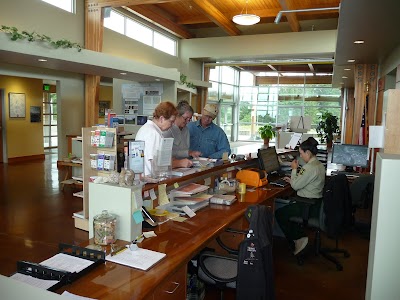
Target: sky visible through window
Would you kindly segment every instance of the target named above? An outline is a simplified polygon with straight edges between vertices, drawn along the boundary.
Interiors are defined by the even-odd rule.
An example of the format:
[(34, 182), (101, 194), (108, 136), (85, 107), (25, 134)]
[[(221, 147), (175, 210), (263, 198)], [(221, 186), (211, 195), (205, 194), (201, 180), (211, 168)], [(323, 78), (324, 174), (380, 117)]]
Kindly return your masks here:
[(75, 0), (42, 0), (42, 1), (50, 4), (60, 8), (66, 11), (73, 13), (74, 12), (73, 5), (73, 1)]

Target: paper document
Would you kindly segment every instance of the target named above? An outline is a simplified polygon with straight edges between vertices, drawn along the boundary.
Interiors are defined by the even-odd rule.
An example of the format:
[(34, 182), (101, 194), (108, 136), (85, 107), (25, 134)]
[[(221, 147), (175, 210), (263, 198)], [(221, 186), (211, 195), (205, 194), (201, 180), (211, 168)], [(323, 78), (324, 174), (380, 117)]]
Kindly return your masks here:
[(40, 265), (47, 266), (56, 269), (71, 272), (80, 272), (94, 263), (94, 261), (92, 261), (85, 259), (62, 253), (58, 253), (52, 257), (40, 263)]
[(163, 138), (161, 141), (160, 148), (161, 149), (156, 152), (158, 152), (157, 163), (158, 166), (169, 166), (171, 165), (171, 161), (173, 142), (174, 138)]
[(151, 267), (156, 263), (166, 256), (166, 254), (150, 250), (140, 248), (133, 251), (129, 250), (125, 251), (113, 256), (109, 255), (106, 256), (106, 260), (131, 267), (143, 270), (147, 270)]
[(54, 285), (60, 282), (56, 280), (46, 280), (37, 278), (27, 275), (21, 273), (17, 273), (9, 277), (16, 280), (30, 285), (41, 289), (46, 289), (46, 290), (50, 288)]
[(293, 134), (290, 141), (289, 140), (289, 144), (286, 146), (290, 149), (295, 149), (295, 148), (297, 145), (299, 141), (302, 136), (302, 133), (293, 133)]

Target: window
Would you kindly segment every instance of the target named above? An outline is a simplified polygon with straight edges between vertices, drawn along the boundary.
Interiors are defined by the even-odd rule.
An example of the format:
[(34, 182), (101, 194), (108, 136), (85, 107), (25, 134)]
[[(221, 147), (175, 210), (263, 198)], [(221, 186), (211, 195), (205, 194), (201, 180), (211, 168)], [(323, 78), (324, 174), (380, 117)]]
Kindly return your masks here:
[(75, 1), (73, 0), (42, 0), (42, 1), (50, 4), (57, 7), (62, 9), (71, 13), (75, 13)]
[(147, 45), (164, 52), (173, 56), (177, 56), (177, 40), (159, 32), (148, 26), (118, 12), (114, 10), (111, 10), (110, 17), (104, 19), (104, 27), (125, 35), (128, 37), (136, 40)]
[(58, 148), (57, 120), (57, 93), (49, 93), (45, 92), (43, 95), (43, 125), (44, 149), (54, 148)]

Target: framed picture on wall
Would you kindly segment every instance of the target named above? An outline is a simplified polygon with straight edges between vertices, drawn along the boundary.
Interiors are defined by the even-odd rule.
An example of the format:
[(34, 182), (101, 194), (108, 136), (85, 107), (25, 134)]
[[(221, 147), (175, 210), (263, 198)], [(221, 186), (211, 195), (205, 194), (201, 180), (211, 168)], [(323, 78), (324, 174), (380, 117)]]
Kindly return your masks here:
[(30, 122), (41, 122), (41, 107), (39, 106), (31, 106), (30, 109)]
[(9, 96), (9, 117), (12, 118), (25, 118), (26, 114), (26, 98), (24, 93), (11, 93), (10, 91)]
[(110, 101), (99, 101), (99, 117), (105, 117), (105, 111), (110, 108)]

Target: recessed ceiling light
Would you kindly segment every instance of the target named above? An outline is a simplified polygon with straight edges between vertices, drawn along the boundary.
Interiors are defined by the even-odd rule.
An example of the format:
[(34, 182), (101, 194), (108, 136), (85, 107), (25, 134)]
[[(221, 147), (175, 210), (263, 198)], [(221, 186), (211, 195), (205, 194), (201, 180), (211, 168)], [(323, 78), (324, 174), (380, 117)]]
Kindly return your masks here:
[(123, 75), (127, 75), (127, 73), (126, 72), (122, 72), (119, 74)]
[(349, 77), (345, 76), (342, 76), (343, 79), (347, 79)]
[(44, 59), (38, 59), (39, 62), (46, 62), (48, 60)]
[(156, 78), (155, 81), (160, 81), (160, 79), (158, 78)]
[(364, 44), (364, 40), (356, 40), (355, 42), (354, 40), (354, 44)]
[(346, 62), (352, 63), (355, 62), (355, 59), (350, 59)]
[(350, 71), (352, 69), (348, 68), (345, 68), (344, 71)]

